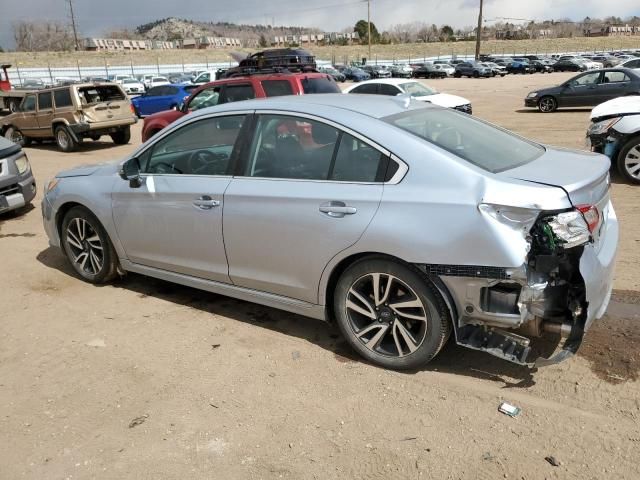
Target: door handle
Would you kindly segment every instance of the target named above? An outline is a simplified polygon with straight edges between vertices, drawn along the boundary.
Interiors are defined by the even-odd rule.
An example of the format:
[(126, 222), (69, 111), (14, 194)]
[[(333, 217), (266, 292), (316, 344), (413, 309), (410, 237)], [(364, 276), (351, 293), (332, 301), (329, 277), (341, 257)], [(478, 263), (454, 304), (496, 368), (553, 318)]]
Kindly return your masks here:
[(209, 195), (204, 195), (194, 200), (193, 205), (202, 210), (208, 210), (220, 206), (220, 201), (212, 199)]
[(355, 214), (358, 210), (354, 207), (348, 206), (343, 202), (339, 201), (330, 201), (319, 206), (319, 211), (331, 217), (336, 218), (342, 218), (346, 215), (351, 215)]

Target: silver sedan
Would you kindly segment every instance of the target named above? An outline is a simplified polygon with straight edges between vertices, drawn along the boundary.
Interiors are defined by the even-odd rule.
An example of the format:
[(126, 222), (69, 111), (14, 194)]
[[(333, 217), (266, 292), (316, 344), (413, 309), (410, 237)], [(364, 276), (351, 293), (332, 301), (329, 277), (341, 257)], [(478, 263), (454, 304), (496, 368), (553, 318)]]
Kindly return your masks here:
[[(401, 97), (327, 95), (281, 97), (228, 104), (192, 113), (154, 137), (123, 162), (78, 168), (58, 174), (47, 186), (43, 202), (44, 225), (52, 246), (60, 247), (79, 276), (94, 284), (112, 281), (120, 274), (134, 272), (336, 323), (351, 346), (366, 359), (389, 369), (418, 368), (436, 356), (452, 333), (457, 343), (520, 364), (543, 366), (566, 358), (576, 351), (591, 323), (603, 315), (610, 299), (619, 225), (609, 198), (609, 160), (601, 155), (539, 145), (465, 114)], [(562, 347), (550, 358), (536, 358), (530, 342), (540, 336), (553, 336)]]

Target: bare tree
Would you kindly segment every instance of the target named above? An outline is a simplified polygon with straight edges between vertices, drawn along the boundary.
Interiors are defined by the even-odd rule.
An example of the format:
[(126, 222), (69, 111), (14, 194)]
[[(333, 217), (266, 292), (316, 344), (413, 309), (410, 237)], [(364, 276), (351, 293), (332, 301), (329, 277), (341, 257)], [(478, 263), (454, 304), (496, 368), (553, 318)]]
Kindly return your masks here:
[(55, 22), (34, 22), (20, 21), (13, 24), (13, 34), (17, 51), (65, 51), (74, 49), (75, 42), (72, 31), (69, 26)]

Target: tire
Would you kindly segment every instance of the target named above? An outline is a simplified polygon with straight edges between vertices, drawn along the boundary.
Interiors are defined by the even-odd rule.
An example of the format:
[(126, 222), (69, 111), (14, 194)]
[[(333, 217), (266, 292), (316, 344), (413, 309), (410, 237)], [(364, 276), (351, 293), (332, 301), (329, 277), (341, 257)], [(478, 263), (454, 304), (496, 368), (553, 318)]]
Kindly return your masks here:
[(640, 185), (640, 136), (635, 136), (627, 141), (622, 147), (618, 155), (616, 163), (619, 173), (629, 182), (636, 185)]
[(90, 211), (83, 207), (79, 206), (70, 209), (64, 216), (61, 229), (61, 243), (66, 256), (74, 269), (85, 281), (97, 284), (106, 283), (116, 277), (118, 264), (117, 255), (106, 232), (98, 220)]
[(64, 152), (72, 152), (76, 150), (78, 146), (78, 144), (69, 131), (66, 126), (62, 125), (58, 125), (55, 129), (54, 133), (56, 142), (59, 148)]
[(10, 126), (5, 130), (4, 135), (5, 138), (22, 147), (29, 145), (30, 143), (29, 139), (25, 138), (22, 134), (17, 128)]
[[(434, 358), (443, 346), (451, 331), (450, 314), (439, 292), (421, 272), (412, 267), (384, 257), (368, 257), (353, 264), (341, 275), (334, 292), (334, 311), (338, 326), (346, 340), (352, 348), (368, 361), (385, 368), (400, 370), (420, 368)], [(374, 297), (376, 277), (380, 293)], [(414, 306), (406, 306), (410, 301)]]
[(550, 113), (556, 111), (558, 106), (555, 98), (547, 95), (539, 99), (538, 104), (538, 108), (540, 112), (545, 113)]
[(115, 144), (120, 145), (128, 144), (130, 140), (131, 136), (131, 132), (129, 126), (123, 128), (117, 132), (110, 135), (112, 139)]

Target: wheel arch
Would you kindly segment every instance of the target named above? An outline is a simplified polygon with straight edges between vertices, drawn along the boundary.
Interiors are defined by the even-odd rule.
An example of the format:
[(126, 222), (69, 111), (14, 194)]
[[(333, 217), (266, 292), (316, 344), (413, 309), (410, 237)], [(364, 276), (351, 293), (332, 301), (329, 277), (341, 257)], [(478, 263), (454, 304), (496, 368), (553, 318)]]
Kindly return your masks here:
[(335, 288), (338, 281), (342, 274), (350, 267), (356, 263), (365, 259), (383, 259), (401, 264), (417, 270), (424, 276), (426, 280), (431, 282), (441, 295), (449, 311), (451, 321), (454, 322), (458, 315), (454, 299), (450, 291), (438, 276), (429, 275), (422, 269), (418, 265), (407, 262), (400, 258), (395, 256), (377, 252), (359, 252), (347, 256), (339, 260), (336, 264), (332, 266), (329, 272), (325, 272), (322, 277), (319, 292), (320, 299), (320, 304), (324, 304), (325, 313), (325, 317), (328, 322), (334, 324), (335, 320), (333, 305)]

